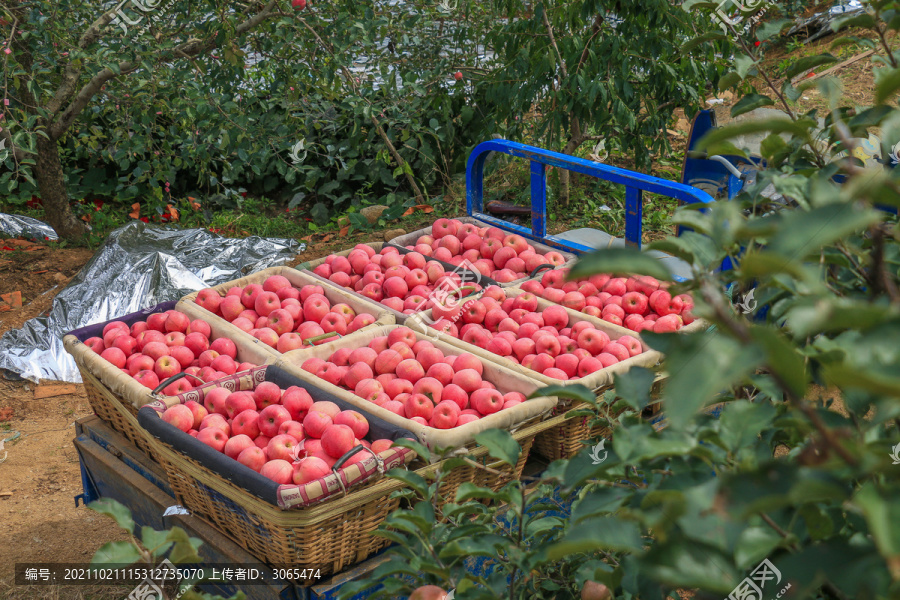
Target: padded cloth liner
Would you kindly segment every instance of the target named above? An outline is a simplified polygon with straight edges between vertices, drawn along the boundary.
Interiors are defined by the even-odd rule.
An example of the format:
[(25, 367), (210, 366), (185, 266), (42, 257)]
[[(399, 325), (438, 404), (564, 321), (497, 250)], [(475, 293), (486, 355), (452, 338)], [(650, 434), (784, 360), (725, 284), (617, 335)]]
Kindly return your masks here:
[[(164, 312), (175, 308), (177, 301), (167, 301), (145, 309), (112, 320), (121, 321), (130, 326), (137, 322), (145, 321), (149, 315), (159, 312)], [(103, 327), (111, 321), (103, 321), (105, 322), (92, 324), (71, 331), (66, 334), (76, 337), (79, 341), (83, 342), (92, 337), (102, 337)]]
[[(278, 505), (278, 484), (210, 447), (161, 419), (156, 411), (149, 406), (144, 406), (138, 413), (138, 423), (155, 437), (197, 461), (207, 468), (273, 505)], [(297, 378), (276, 366), (271, 365), (266, 368), (265, 379), (284, 389), (293, 385), (306, 389), (315, 401), (327, 401), (334, 402), (343, 410), (354, 410), (360, 413), (369, 421), (370, 431), (366, 437), (370, 440), (379, 439), (387, 439), (396, 440), (402, 438), (416, 439), (413, 433), (409, 431), (381, 420), (333, 395)]]

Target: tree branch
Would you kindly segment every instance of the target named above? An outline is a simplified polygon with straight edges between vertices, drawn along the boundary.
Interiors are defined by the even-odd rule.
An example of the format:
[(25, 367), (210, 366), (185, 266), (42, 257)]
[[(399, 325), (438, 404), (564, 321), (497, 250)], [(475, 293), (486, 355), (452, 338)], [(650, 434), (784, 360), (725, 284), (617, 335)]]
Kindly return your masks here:
[[(830, 447), (850, 466), (858, 466), (858, 460), (847, 451), (831, 430), (827, 428), (820, 416), (810, 405), (794, 395), (787, 383), (779, 374), (770, 368), (772, 379), (784, 393), (789, 402), (804, 413), (822, 437), (826, 444)], [(730, 317), (718, 292), (708, 281), (702, 281), (701, 292), (705, 301), (712, 307), (721, 324), (734, 336), (744, 344), (750, 344), (754, 341), (749, 330), (745, 324)]]
[[(109, 81), (122, 75), (126, 75), (140, 68), (139, 64), (124, 61), (119, 64), (119, 74), (106, 67), (85, 84), (72, 101), (49, 128), (50, 139), (57, 140), (62, 136), (75, 119), (84, 109), (96, 93)], [(191, 58), (209, 51), (216, 47), (216, 43), (214, 39), (206, 41), (193, 38), (171, 50), (159, 53), (156, 58), (156, 63), (163, 63), (180, 58)], [(274, 14), (274, 9), (277, 5), (277, 0), (270, 0), (266, 6), (258, 13), (235, 27), (235, 34), (240, 35), (249, 31)], [(106, 14), (101, 19), (112, 14)]]
[[(75, 64), (81, 64), (81, 60), (72, 60), (73, 57), (69, 56), (68, 63), (63, 74), (62, 81), (53, 98), (48, 102), (46, 109), (51, 116), (55, 115), (61, 108), (72, 97), (83, 69)], [(100, 30), (110, 22), (118, 9), (116, 8), (101, 15), (84, 33), (78, 41), (77, 47), (83, 50), (96, 41), (100, 35)]]

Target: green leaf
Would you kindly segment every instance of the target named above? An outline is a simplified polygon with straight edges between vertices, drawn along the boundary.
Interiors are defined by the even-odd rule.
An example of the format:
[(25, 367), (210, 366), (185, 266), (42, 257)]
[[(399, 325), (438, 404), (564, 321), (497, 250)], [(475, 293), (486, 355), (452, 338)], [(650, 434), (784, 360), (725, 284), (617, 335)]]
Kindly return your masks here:
[(900, 87), (900, 68), (894, 68), (884, 67), (874, 70), (876, 91), (874, 100), (876, 104), (883, 104), (896, 93)]
[(141, 537), (142, 545), (153, 554), (154, 557), (159, 557), (166, 553), (172, 544), (167, 538), (169, 531), (158, 531), (145, 525), (141, 530)]
[(306, 194), (302, 192), (299, 192), (292, 197), (288, 204), (288, 208), (293, 209), (297, 207), (302, 203), (306, 196)]
[(740, 83), (742, 80), (741, 76), (737, 73), (732, 70), (721, 77), (718, 83), (718, 90), (723, 91)]
[(499, 429), (491, 429), (480, 433), (475, 436), (475, 441), (479, 444), (487, 448), (489, 454), (511, 466), (515, 466), (521, 452), (521, 448), (519, 444), (508, 431)]
[(626, 427), (618, 429), (613, 439), (613, 446), (617, 457), (624, 463), (632, 464), (665, 456), (681, 456), (689, 453), (697, 447), (696, 439), (686, 433), (669, 428), (664, 429), (658, 432), (649, 432), (647, 427)]
[(875, 20), (871, 15), (864, 13), (856, 15), (837, 19), (831, 23), (831, 30), (835, 32), (845, 28), (852, 28), (873, 29), (875, 26)]
[(681, 46), (681, 52), (687, 52), (696, 47), (711, 41), (723, 40), (728, 38), (721, 31), (710, 31), (690, 40)]
[(749, 526), (742, 531), (735, 545), (734, 555), (736, 566), (742, 569), (750, 569), (754, 567), (770, 555), (773, 550), (778, 547), (783, 538), (767, 525)]
[(528, 399), (544, 397), (557, 397), (563, 399), (569, 399), (590, 404), (596, 404), (596, 394), (592, 390), (581, 384), (571, 385), (551, 385), (537, 389), (528, 396)]
[(742, 578), (743, 574), (738, 573), (727, 556), (719, 549), (711, 545), (693, 540), (677, 539), (665, 544), (654, 544), (646, 554), (638, 559), (641, 572), (653, 573), (654, 582), (676, 587), (703, 589), (706, 593), (717, 592), (726, 597)]
[(756, 94), (748, 94), (743, 97), (732, 107), (731, 112), (732, 119), (736, 117), (756, 109), (765, 106), (773, 105), (775, 101), (767, 96)]
[(395, 446), (411, 449), (422, 459), (427, 462), (431, 462), (431, 452), (425, 445), (416, 440), (407, 437), (403, 437), (393, 441)]
[(132, 542), (119, 541), (105, 543), (94, 555), (91, 560), (91, 566), (100, 567), (107, 565), (130, 565), (142, 559), (140, 551)]
[(417, 473), (403, 469), (397, 468), (399, 469), (392, 469), (388, 475), (392, 478), (403, 482), (422, 496), (427, 496), (428, 483), (422, 476)]
[(779, 134), (785, 133), (805, 139), (809, 137), (809, 130), (816, 125), (811, 119), (803, 118), (794, 121), (789, 118), (767, 118), (763, 119), (749, 119), (729, 124), (713, 130), (705, 135), (697, 143), (697, 151), (706, 150), (713, 153), (717, 145), (723, 142), (737, 137), (768, 132)]
[(88, 504), (88, 508), (98, 513), (106, 515), (114, 519), (120, 528), (130, 534), (133, 532), (136, 526), (131, 516), (131, 512), (127, 507), (115, 500), (108, 498), (104, 498)]
[(758, 326), (752, 326), (750, 332), (752, 337), (760, 346), (766, 354), (768, 365), (790, 389), (795, 398), (801, 398), (805, 395), (807, 384), (807, 377), (805, 360), (790, 343), (782, 333), (770, 328)]
[(329, 213), (328, 206), (322, 202), (317, 202), (311, 209), (310, 213), (314, 221), (318, 225), (323, 225), (327, 223), (329, 219)]
[(655, 378), (654, 372), (642, 367), (635, 367), (622, 374), (617, 373), (614, 377), (616, 394), (637, 411), (642, 411), (646, 406), (650, 404), (650, 391)]
[(798, 512), (805, 522), (807, 531), (812, 539), (818, 541), (824, 540), (830, 537), (834, 531), (834, 524), (830, 516), (819, 507), (813, 504), (806, 504), (800, 508)]
[(821, 247), (833, 243), (846, 236), (861, 230), (872, 224), (880, 221), (882, 216), (877, 210), (859, 207), (849, 203), (845, 204), (841, 203), (822, 206), (808, 211), (796, 210), (785, 212), (779, 231), (772, 238), (767, 249), (791, 259), (802, 258), (818, 253)]
[(634, 522), (611, 516), (584, 519), (572, 530), (568, 531), (561, 541), (551, 545), (548, 549), (548, 557), (552, 560), (559, 560), (567, 556), (578, 553), (587, 553), (599, 550), (634, 552), (640, 551), (643, 545), (639, 526)]
[(175, 564), (190, 563), (199, 563), (203, 562), (197, 552), (203, 542), (199, 539), (188, 536), (184, 529), (176, 526), (171, 529), (168, 533), (167, 539), (175, 543), (169, 555), (169, 560)]
[(633, 248), (610, 248), (587, 254), (580, 258), (572, 267), (567, 276), (569, 280), (585, 279), (592, 275), (602, 273), (628, 275), (649, 275), (662, 280), (671, 280), (672, 276), (666, 267), (658, 260)]
[(756, 65), (756, 61), (750, 57), (745, 55), (739, 55), (734, 58), (734, 63), (737, 74), (742, 79), (746, 78), (751, 69)]
[(792, 23), (792, 20), (781, 18), (771, 21), (767, 21), (758, 27), (756, 32), (756, 36), (759, 41), (765, 41), (778, 34), (780, 34), (783, 29)]
[(837, 58), (830, 54), (821, 54), (819, 55), (802, 58), (794, 63), (785, 71), (784, 75), (785, 79), (789, 81), (799, 74), (821, 65), (830, 64), (837, 62)]
[(718, 420), (719, 432), (719, 438), (729, 451), (733, 453), (743, 448), (755, 444), (761, 431), (771, 425), (776, 413), (775, 409), (771, 404), (759, 402), (755, 403), (737, 401), (726, 404), (722, 411)]
[(663, 367), (670, 375), (664, 386), (666, 410), (670, 426), (677, 428), (687, 425), (700, 408), (710, 403), (723, 391), (730, 389), (762, 364), (763, 354), (757, 345), (745, 345), (718, 332), (697, 332), (690, 334), (657, 334), (644, 331), (642, 336), (648, 344), (665, 355)]

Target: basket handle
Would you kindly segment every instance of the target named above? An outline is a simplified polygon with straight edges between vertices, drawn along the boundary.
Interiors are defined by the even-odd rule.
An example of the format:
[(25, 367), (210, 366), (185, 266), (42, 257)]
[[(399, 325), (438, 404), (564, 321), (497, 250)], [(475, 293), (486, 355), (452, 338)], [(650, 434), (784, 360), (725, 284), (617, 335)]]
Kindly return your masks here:
[(556, 268), (556, 265), (550, 264), (542, 264), (535, 268), (530, 275), (529, 278), (535, 277), (539, 272), (545, 269), (552, 270)]
[(156, 388), (151, 391), (151, 394), (154, 395), (158, 394), (161, 390), (173, 382), (185, 377), (192, 377), (198, 380), (202, 384), (206, 384), (207, 382), (195, 375), (190, 374), (185, 372), (181, 372), (168, 378), (159, 384)]
[(331, 332), (308, 338), (302, 340), (303, 345), (309, 344), (310, 346), (315, 345), (314, 342), (318, 341), (323, 340), (336, 335), (339, 338), (343, 337), (336, 331)]
[(360, 444), (349, 451), (339, 459), (332, 468), (332, 471), (335, 475), (344, 495), (348, 493), (343, 481), (338, 472), (345, 462), (354, 455), (361, 451), (369, 451), (377, 461), (377, 468), (379, 473), (384, 473), (384, 464), (381, 458), (369, 448), (367, 448)]

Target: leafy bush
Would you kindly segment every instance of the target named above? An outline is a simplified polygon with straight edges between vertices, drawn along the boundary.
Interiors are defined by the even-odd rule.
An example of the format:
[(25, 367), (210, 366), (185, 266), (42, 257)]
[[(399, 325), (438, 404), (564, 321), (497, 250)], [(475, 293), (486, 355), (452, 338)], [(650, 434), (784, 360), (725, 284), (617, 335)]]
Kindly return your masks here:
[[(651, 245), (689, 262), (694, 279), (673, 286), (696, 296), (695, 313), (713, 326), (691, 334), (641, 334), (650, 346), (666, 355), (662, 367), (669, 374), (660, 392), (668, 426), (658, 431), (639, 415), (649, 401), (653, 373), (638, 368), (616, 378), (615, 389), (596, 401), (589, 389), (551, 388), (538, 392), (580, 398), (613, 430), (608, 456), (598, 464), (586, 450), (570, 460), (556, 462), (541, 476), (534, 497), (558, 495), (572, 503), (571, 514), (539, 504), (528, 514), (522, 485), (516, 481), (498, 493), (468, 487), (440, 509), (427, 482), (412, 481), (417, 501), (388, 520), (383, 534), (402, 544), (366, 584), (383, 583), (382, 597), (427, 582), (457, 589), (454, 598), (575, 598), (584, 581), (601, 582), (619, 600), (675, 598), (685, 589), (696, 599), (746, 596), (755, 584), (766, 598), (881, 599), (900, 596), (900, 420), (900, 246), (895, 211), (900, 205), (900, 170), (864, 167), (852, 155), (854, 141), (879, 126), (884, 140), (900, 140), (900, 112), (895, 103), (900, 77), (892, 34), (900, 26), (893, 3), (869, 2), (867, 15), (838, 23), (837, 27), (865, 27), (879, 51), (874, 107), (842, 107), (838, 82), (831, 78), (793, 87), (789, 75), (833, 60), (828, 55), (799, 60), (788, 69), (788, 79), (777, 88), (755, 89), (734, 106), (733, 115), (766, 104), (779, 104), (786, 116), (735, 123), (710, 134), (702, 145), (711, 152), (740, 153), (728, 141), (740, 134), (768, 133), (761, 147), (769, 166), (735, 200), (679, 209), (673, 221), (691, 230)], [(572, 270), (573, 278), (599, 272), (660, 274), (659, 262), (631, 248), (588, 255)], [(747, 48), (734, 58), (735, 72), (723, 78), (726, 85), (774, 81), (760, 70), (759, 50)], [(795, 115), (793, 99), (815, 85), (831, 105), (820, 128), (815, 111)], [(497, 568), (491, 576), (475, 576), (465, 568), (468, 558), (490, 555)], [(733, 306), (753, 290), (756, 303), (749, 315)], [(766, 40), (787, 24), (779, 21), (761, 28), (757, 36)], [(601, 418), (608, 404), (627, 409), (616, 419)], [(719, 270), (726, 257), (735, 265), (730, 271)]]

